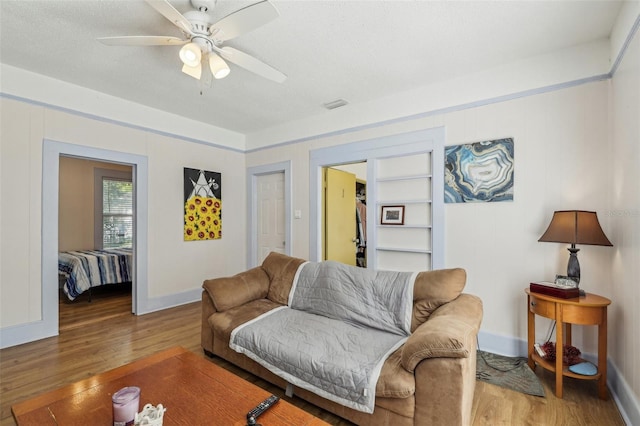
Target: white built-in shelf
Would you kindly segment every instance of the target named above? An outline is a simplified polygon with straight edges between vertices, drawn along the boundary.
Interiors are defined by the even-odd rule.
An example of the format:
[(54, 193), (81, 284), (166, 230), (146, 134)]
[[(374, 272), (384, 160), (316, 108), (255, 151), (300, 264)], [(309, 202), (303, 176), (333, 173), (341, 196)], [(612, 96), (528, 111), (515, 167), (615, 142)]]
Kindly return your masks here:
[[(432, 196), (434, 177), (430, 170), (415, 162), (411, 162), (408, 167), (396, 164), (395, 170), (405, 175), (382, 176), (375, 179), (376, 189), (380, 189), (380, 194), (374, 205), (378, 210), (382, 206), (406, 206), (405, 217), (411, 224), (393, 225), (375, 224), (375, 236), (372, 253), (376, 262), (380, 259), (383, 264), (402, 262), (399, 258), (404, 256), (393, 256), (393, 253), (412, 255), (416, 259), (426, 258), (432, 256), (431, 235), (433, 231), (431, 224), (423, 223), (432, 220), (424, 217), (423, 210), (432, 211), (434, 202), (428, 197)], [(381, 246), (376, 244), (384, 236)], [(408, 231), (400, 231), (404, 229)]]
[(395, 200), (379, 201), (378, 200), (376, 204), (381, 205), (396, 205), (417, 204), (430, 204), (433, 202), (429, 199), (414, 199), (412, 200)]
[(390, 228), (401, 229), (405, 228), (414, 229), (430, 229), (433, 227), (430, 225), (405, 225), (407, 224), (401, 225), (386, 225), (378, 224), (377, 227), (382, 228)]
[(376, 247), (376, 250), (381, 251), (403, 252), (408, 253), (430, 254), (431, 254), (431, 250), (422, 249), (410, 248), (388, 247)]
[(387, 177), (377, 178), (376, 181), (379, 182), (384, 182), (399, 181), (406, 180), (425, 179), (429, 179), (433, 176), (430, 174), (420, 174), (416, 175), (396, 176), (391, 177)]

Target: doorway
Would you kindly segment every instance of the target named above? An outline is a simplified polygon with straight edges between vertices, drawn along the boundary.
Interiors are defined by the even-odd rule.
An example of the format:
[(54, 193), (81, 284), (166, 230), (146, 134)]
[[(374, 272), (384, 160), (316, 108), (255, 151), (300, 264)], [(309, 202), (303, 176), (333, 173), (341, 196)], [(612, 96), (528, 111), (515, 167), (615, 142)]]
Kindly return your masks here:
[[(252, 268), (258, 266), (270, 251), (276, 251), (288, 255), (292, 255), (291, 228), (291, 196), (292, 186), (290, 161), (280, 162), (247, 168), (247, 230), (247, 267)], [(269, 182), (270, 188), (264, 187), (261, 191), (259, 187)], [(268, 234), (263, 237), (261, 228)], [(277, 186), (273, 187), (274, 182)]]
[[(132, 179), (133, 166), (129, 165), (61, 155), (59, 159), (59, 200), (58, 249), (67, 268), (64, 273), (59, 273), (59, 332), (122, 316), (130, 315), (133, 310), (132, 289), (134, 284), (131, 272), (133, 261), (132, 253), (135, 215), (133, 201), (135, 190)], [(91, 265), (94, 261), (99, 268), (102, 285), (83, 290), (87, 283), (74, 279), (82, 276), (79, 264)], [(87, 274), (88, 278), (98, 279), (96, 274)]]
[[(43, 141), (43, 176), (59, 176), (59, 158), (63, 156), (86, 158), (121, 164), (131, 165), (133, 182), (136, 189), (134, 200), (135, 222), (133, 275), (135, 284), (132, 289), (132, 307), (135, 315), (148, 312), (153, 308), (149, 306), (148, 297), (147, 262), (148, 230), (147, 214), (148, 210), (148, 159), (144, 156), (48, 140)], [(59, 208), (59, 179), (43, 179), (42, 196), (42, 210), (48, 213), (42, 217), (42, 320), (30, 323), (22, 327), (16, 327), (16, 333), (20, 333), (22, 341), (31, 341), (58, 334), (58, 291), (57, 266), (59, 239), (58, 230)]]
[(366, 267), (366, 188), (367, 162), (363, 162), (323, 167), (323, 187), (322, 232), (323, 260), (332, 260), (355, 266)]
[(284, 254), (286, 245), (285, 236), (285, 197), (284, 184), (285, 180), (284, 171), (257, 176), (257, 213), (258, 217), (257, 230), (258, 262), (260, 265), (270, 252), (275, 252)]

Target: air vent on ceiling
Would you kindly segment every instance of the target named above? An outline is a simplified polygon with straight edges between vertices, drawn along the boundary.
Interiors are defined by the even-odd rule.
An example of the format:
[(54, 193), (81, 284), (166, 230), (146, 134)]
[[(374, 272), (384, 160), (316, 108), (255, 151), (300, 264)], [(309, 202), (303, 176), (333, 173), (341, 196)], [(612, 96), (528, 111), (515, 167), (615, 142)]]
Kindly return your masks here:
[(338, 99), (324, 104), (323, 105), (324, 107), (329, 110), (335, 109), (344, 106), (348, 104), (347, 100), (342, 99)]

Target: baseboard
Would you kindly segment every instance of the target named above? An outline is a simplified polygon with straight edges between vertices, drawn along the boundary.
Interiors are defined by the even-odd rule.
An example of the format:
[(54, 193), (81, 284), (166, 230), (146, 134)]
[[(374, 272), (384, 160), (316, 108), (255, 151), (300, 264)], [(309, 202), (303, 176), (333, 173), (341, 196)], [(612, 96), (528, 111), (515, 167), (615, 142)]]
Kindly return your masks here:
[(640, 401), (633, 391), (624, 377), (620, 373), (616, 365), (609, 359), (607, 370), (607, 384), (612, 396), (618, 407), (624, 420), (627, 425), (640, 425)]
[(42, 320), (6, 327), (0, 329), (0, 349), (2, 349), (58, 335), (57, 320), (55, 324), (48, 324)]
[(148, 298), (142, 301), (138, 311), (138, 315), (142, 315), (190, 303), (201, 300), (202, 288), (199, 288), (179, 293), (176, 293), (158, 297)]
[(498, 335), (481, 331), (478, 333), (479, 349), (501, 355), (513, 357), (520, 356), (527, 356), (527, 344), (526, 340), (519, 339), (509, 336)]
[[(607, 361), (607, 383), (611, 396), (614, 400), (623, 418), (627, 425), (640, 425), (640, 401), (631, 388), (615, 364), (610, 358)], [(478, 336), (479, 348), (485, 351), (507, 356), (527, 356), (527, 341), (523, 339), (489, 333), (480, 331)], [(593, 362), (597, 360), (597, 354), (583, 354), (584, 358)]]

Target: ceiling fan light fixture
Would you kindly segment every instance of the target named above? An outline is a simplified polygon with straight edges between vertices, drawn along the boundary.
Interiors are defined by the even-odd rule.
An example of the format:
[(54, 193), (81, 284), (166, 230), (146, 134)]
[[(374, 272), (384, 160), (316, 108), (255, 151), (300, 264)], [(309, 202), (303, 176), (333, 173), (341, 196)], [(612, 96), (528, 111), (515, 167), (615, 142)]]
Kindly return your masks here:
[(230, 73), (230, 69), (227, 63), (219, 56), (212, 52), (209, 55), (209, 67), (215, 79), (221, 79), (225, 77)]
[(198, 80), (200, 80), (202, 72), (202, 68), (200, 64), (199, 63), (196, 67), (192, 67), (185, 64), (182, 68), (182, 72)]
[(191, 67), (195, 67), (201, 63), (202, 53), (200, 48), (196, 43), (191, 42), (186, 44), (180, 49), (179, 56), (182, 62), (187, 66)]
[[(228, 46), (222, 47), (223, 43), (261, 27), (279, 16), (278, 12), (269, 0), (261, 0), (254, 4), (241, 8), (214, 22), (213, 17), (208, 14), (218, 0), (190, 0), (194, 9), (181, 14), (168, 0), (145, 0), (149, 5), (182, 31), (184, 37), (160, 36), (123, 36), (99, 38), (106, 45), (137, 46), (170, 46), (181, 45), (179, 56), (183, 65), (182, 71), (197, 79), (203, 79), (210, 85), (212, 75), (217, 79), (225, 78), (230, 72), (227, 60), (261, 77), (280, 83), (287, 79), (286, 75), (253, 56)], [(206, 59), (209, 63), (210, 75), (203, 60)], [(213, 50), (219, 54), (212, 56)]]

